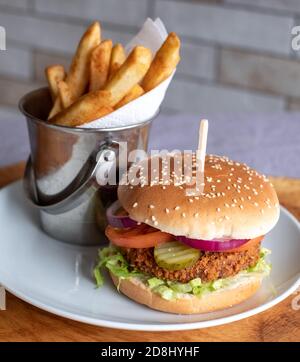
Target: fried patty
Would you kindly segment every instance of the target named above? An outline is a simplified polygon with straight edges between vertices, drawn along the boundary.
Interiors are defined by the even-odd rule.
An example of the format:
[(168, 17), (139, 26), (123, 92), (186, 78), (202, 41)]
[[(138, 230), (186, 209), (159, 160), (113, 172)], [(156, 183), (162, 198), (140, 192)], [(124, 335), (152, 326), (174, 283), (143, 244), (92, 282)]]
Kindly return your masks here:
[(154, 257), (154, 248), (145, 248), (137, 249), (129, 248), (123, 249), (123, 253), (129, 264), (145, 274), (156, 276), (157, 278), (185, 283), (195, 278), (199, 277), (203, 282), (211, 281), (236, 275), (241, 271), (253, 266), (257, 263), (259, 256), (260, 244), (256, 244), (247, 250), (238, 252), (202, 252), (200, 259), (192, 266), (181, 270), (172, 271), (159, 267), (156, 263)]

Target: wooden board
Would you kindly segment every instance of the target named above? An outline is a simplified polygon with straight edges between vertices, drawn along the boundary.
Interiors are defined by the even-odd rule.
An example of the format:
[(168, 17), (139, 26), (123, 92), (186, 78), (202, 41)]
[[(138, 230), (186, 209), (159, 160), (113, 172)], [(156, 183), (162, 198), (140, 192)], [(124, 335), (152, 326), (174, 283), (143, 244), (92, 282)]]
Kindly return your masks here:
[[(276, 306), (264, 312), (252, 317), (226, 325), (190, 331), (172, 332), (141, 332), (117, 330), (92, 326), (62, 318), (36, 308), (7, 293), (7, 311), (0, 311), (0, 341), (156, 341), (166, 342), (171, 341), (300, 341), (300, 290), (299, 293), (291, 296)], [(280, 202), (291, 211), (300, 220), (300, 180), (283, 178), (271, 178), (276, 188), (279, 196)], [(5, 185), (23, 176), (24, 163), (0, 169), (0, 187)], [(298, 295), (298, 310), (292, 309), (292, 302), (295, 302)]]

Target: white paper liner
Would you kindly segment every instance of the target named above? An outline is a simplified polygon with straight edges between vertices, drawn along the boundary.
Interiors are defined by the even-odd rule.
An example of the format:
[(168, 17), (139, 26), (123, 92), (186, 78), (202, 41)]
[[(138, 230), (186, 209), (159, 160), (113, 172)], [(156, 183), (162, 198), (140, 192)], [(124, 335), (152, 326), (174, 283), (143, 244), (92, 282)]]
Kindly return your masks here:
[[(164, 81), (155, 88), (110, 114), (106, 116), (80, 126), (82, 128), (105, 128), (120, 127), (128, 125), (140, 123), (152, 118), (156, 115), (163, 100), (168, 87), (174, 75), (175, 71), (174, 71), (171, 76)], [(137, 45), (141, 45), (149, 48), (154, 55), (167, 37), (167, 31), (162, 21), (158, 17), (154, 22), (152, 19), (148, 18), (137, 35), (126, 45), (125, 49), (127, 54)]]

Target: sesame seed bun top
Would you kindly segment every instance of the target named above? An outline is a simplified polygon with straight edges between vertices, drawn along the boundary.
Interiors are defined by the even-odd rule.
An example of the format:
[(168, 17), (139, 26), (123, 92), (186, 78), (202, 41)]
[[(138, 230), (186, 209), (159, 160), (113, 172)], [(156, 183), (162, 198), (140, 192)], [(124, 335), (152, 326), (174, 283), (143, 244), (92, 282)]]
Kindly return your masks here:
[[(119, 201), (132, 219), (152, 226), (162, 231), (177, 235), (183, 235), (190, 238), (210, 240), (222, 238), (235, 239), (250, 239), (267, 233), (274, 227), (279, 217), (279, 205), (276, 193), (272, 185), (266, 177), (244, 164), (232, 161), (225, 157), (206, 155), (204, 175), (197, 193), (195, 183), (191, 185), (195, 180), (196, 164), (195, 154), (182, 156), (182, 160), (169, 154), (170, 164), (169, 170), (167, 164), (161, 156), (156, 156), (142, 161), (130, 169), (128, 173), (128, 178), (132, 183), (134, 176), (141, 182), (137, 185), (125, 184), (123, 179), (118, 189)], [(187, 169), (192, 174), (190, 179), (185, 171), (185, 177), (179, 177), (176, 166), (182, 165), (184, 161), (191, 161)], [(165, 179), (167, 172), (171, 174), (168, 185)], [(152, 164), (152, 177), (149, 175)], [(186, 195), (189, 188), (191, 195)], [(153, 181), (147, 182), (147, 177)]]

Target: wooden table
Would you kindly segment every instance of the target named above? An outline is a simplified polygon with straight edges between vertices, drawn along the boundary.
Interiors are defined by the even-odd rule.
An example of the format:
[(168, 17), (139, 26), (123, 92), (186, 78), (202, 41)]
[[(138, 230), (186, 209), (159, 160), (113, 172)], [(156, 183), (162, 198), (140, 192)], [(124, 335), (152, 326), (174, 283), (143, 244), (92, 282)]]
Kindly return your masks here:
[[(255, 316), (233, 323), (221, 326), (189, 331), (173, 332), (141, 332), (117, 330), (92, 326), (62, 318), (41, 310), (28, 304), (7, 292), (7, 311), (0, 311), (0, 341), (160, 341), (164, 342), (175, 341), (300, 341), (300, 310), (296, 311), (292, 309), (291, 304), (294, 294), (276, 306)], [(300, 220), (300, 180), (281, 178), (271, 178), (277, 190), (281, 204), (287, 208)], [(22, 177), (24, 164), (20, 163), (0, 170), (0, 187), (4, 186), (9, 183)]]

